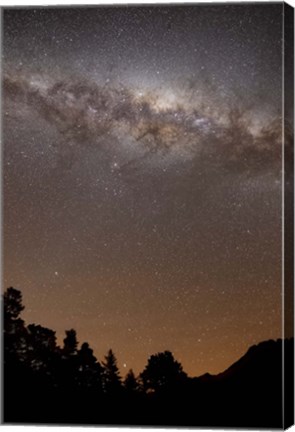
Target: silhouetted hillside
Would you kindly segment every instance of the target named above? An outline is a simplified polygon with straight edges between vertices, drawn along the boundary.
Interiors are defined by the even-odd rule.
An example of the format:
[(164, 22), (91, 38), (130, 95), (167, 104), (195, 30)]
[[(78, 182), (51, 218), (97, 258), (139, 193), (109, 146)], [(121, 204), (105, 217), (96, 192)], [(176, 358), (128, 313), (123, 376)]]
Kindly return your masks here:
[[(256, 379), (259, 375), (259, 379), (263, 379), (263, 376), (269, 378), (269, 373), (272, 373), (274, 368), (274, 361), (277, 365), (281, 365), (282, 357), (282, 340), (278, 339), (277, 341), (271, 340), (265, 341), (250, 347), (244, 356), (243, 356), (236, 362), (223, 372), (215, 376), (219, 379), (224, 380), (232, 380), (234, 383), (237, 379), (240, 384), (245, 381)], [(289, 344), (289, 341), (285, 339), (285, 344)], [(270, 357), (273, 358), (271, 362), (269, 361)]]
[[(283, 355), (283, 344), (281, 339), (275, 341), (271, 340), (262, 342), (249, 348), (246, 354), (222, 373), (215, 375), (206, 374), (198, 378), (193, 379), (192, 392), (203, 394), (201, 403), (204, 410), (204, 425), (209, 414), (207, 406), (214, 407), (214, 425), (223, 424), (228, 426), (257, 427), (282, 427), (283, 423), (282, 417), (283, 371), (282, 367)], [(285, 413), (285, 424), (293, 423), (292, 405), (293, 362), (294, 356), (293, 339), (286, 339), (284, 343), (285, 355), (285, 371), (288, 377), (285, 387), (288, 398)]]

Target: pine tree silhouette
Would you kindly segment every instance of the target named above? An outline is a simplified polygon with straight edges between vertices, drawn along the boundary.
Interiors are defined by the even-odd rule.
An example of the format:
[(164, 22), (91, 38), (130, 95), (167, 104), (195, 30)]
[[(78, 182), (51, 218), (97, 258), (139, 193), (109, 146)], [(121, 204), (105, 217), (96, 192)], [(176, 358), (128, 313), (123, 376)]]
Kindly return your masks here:
[(112, 350), (110, 349), (105, 357), (105, 361), (102, 363), (104, 368), (104, 388), (105, 392), (112, 395), (117, 394), (121, 391), (122, 387), (122, 382), (118, 366), (117, 365), (117, 360)]
[(137, 392), (139, 389), (139, 385), (136, 378), (134, 373), (132, 369), (130, 369), (126, 376), (124, 380), (124, 387), (126, 391), (130, 394)]

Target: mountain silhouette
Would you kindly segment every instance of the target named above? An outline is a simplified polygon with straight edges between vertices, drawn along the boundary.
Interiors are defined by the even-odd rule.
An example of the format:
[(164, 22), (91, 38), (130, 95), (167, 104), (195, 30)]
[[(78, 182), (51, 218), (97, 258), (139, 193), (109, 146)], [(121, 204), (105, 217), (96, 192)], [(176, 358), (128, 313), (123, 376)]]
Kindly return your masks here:
[[(294, 403), (293, 392), (294, 372), (293, 368), (294, 362), (294, 339), (269, 340), (250, 347), (246, 354), (224, 371), (216, 375), (205, 374), (192, 380), (192, 392), (203, 394), (201, 405), (202, 409), (203, 424), (209, 425), (208, 420), (210, 409), (214, 410), (212, 417), (212, 425), (222, 425), (230, 427), (262, 427), (279, 428), (286, 427), (293, 423), (293, 409)], [(285, 399), (284, 422), (282, 403), (284, 394)]]

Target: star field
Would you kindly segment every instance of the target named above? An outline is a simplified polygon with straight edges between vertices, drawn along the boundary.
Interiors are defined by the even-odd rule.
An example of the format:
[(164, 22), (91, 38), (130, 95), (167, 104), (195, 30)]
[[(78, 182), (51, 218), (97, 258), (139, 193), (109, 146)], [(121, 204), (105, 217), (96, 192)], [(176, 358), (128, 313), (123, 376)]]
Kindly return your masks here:
[(3, 66), (4, 210), (4, 285), (20, 288), (24, 294), (25, 320), (55, 329), (60, 342), (66, 329), (75, 328), (80, 342), (88, 341), (99, 360), (111, 346), (117, 356), (121, 370), (132, 367), (139, 373), (152, 353), (170, 349), (190, 375), (220, 372), (241, 356), (252, 343), (281, 336), (281, 190), (281, 135), (281, 75), (282, 71), (281, 4), (165, 6), (74, 8), (4, 9)]

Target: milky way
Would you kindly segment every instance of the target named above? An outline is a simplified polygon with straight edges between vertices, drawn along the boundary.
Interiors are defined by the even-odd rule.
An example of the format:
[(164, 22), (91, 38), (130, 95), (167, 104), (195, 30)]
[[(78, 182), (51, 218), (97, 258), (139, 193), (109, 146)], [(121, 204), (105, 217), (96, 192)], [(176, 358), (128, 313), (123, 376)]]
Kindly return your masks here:
[[(125, 367), (141, 371), (149, 355), (170, 348), (189, 374), (220, 371), (241, 355), (253, 343), (281, 335), (281, 176), (282, 158), (281, 56), (282, 41), (281, 4), (220, 5), (197, 6), (7, 9), (3, 11), (4, 35), (3, 43), (4, 229), (4, 284), (22, 289), (26, 307), (24, 319), (55, 329), (61, 342), (64, 329), (76, 328), (80, 342), (89, 341), (99, 360), (110, 346), (116, 352), (123, 374)], [(286, 151), (291, 151), (292, 136), (287, 131)]]

